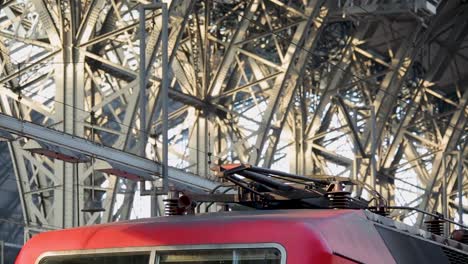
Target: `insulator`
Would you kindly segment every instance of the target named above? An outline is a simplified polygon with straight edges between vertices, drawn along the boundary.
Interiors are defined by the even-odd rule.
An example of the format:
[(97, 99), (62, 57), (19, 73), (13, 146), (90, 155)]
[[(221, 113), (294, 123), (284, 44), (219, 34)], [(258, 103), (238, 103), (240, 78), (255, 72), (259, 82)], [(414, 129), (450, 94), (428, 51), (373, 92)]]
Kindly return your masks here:
[(181, 214), (178, 212), (180, 211), (178, 208), (178, 199), (165, 199), (164, 201), (163, 199), (165, 206), (165, 215), (168, 216), (177, 215)]
[(444, 231), (444, 220), (434, 217), (433, 218), (427, 221), (425, 221), (427, 231), (440, 236), (443, 235)]
[(345, 191), (332, 191), (326, 193), (326, 196), (329, 201), (329, 206), (330, 208), (341, 209), (350, 208), (350, 203), (351, 199), (350, 197), (350, 193)]

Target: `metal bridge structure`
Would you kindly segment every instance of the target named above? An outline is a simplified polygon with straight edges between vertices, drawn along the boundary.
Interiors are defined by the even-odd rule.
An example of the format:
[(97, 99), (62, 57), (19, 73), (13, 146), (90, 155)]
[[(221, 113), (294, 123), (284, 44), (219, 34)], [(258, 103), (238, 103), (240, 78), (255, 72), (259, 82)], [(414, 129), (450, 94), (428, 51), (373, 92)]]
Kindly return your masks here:
[[(468, 1), (460, 0), (441, 1), (357, 0), (328, 1), (314, 0), (167, 0), (168, 20), (164, 22), (161, 9), (145, 10), (145, 28), (140, 28), (140, 7), (152, 3), (144, 0), (91, 0), (81, 1), (59, 0), (5, 0), (0, 2), (0, 176), (0, 240), (18, 245), (36, 233), (47, 230), (129, 219), (137, 196), (141, 193), (137, 181), (159, 179), (163, 144), (162, 105), (165, 100), (169, 105), (169, 180), (172, 185), (195, 192), (209, 192), (221, 184), (209, 169), (216, 164), (239, 162), (309, 176), (336, 176), (349, 177), (369, 184), (393, 205), (410, 206), (431, 212), (438, 212), (461, 223), (467, 209), (468, 145)], [(161, 96), (164, 40), (168, 45), (169, 85), (168, 98)], [(421, 226), (425, 218), (415, 212), (394, 210), (389, 216)], [(102, 203), (104, 211), (99, 213), (81, 211), (93, 197)], [(356, 186), (352, 193), (366, 197), (366, 191)], [(169, 24), (167, 40), (162, 37), (163, 23)], [(144, 67), (140, 67), (141, 44), (146, 58)], [(140, 109), (140, 91), (145, 94), (145, 102)], [(139, 42), (142, 29), (146, 34), (145, 43)], [(139, 86), (141, 72), (145, 79), (143, 87)]]

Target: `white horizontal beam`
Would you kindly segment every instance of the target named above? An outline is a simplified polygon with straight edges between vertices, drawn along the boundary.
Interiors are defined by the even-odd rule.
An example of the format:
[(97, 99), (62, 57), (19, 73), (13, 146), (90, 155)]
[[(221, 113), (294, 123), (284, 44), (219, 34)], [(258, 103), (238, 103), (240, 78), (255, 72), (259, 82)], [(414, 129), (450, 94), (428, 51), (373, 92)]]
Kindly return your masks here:
[[(26, 121), (20, 120), (14, 117), (0, 113), (0, 129), (17, 135), (22, 136), (59, 147), (68, 150), (95, 157), (98, 159), (103, 160), (111, 164), (116, 164), (120, 168), (127, 168), (131, 171), (135, 171), (146, 180), (154, 180), (154, 176), (159, 175), (161, 171), (161, 165), (154, 161), (129, 153), (113, 148), (94, 143), (86, 139), (75, 136)], [(210, 191), (220, 184), (175, 168), (169, 168), (169, 181), (173, 184), (181, 188), (189, 190), (193, 192)]]
[[(4, 114), (0, 114), (0, 128), (14, 134), (24, 136), (35, 140), (80, 153), (110, 162), (120, 164), (126, 167), (144, 171), (154, 176), (160, 172), (160, 165), (151, 160), (146, 159), (120, 150), (94, 143), (86, 139), (75, 136), (26, 121), (21, 120)], [(146, 180), (150, 180), (153, 178), (149, 178)]]

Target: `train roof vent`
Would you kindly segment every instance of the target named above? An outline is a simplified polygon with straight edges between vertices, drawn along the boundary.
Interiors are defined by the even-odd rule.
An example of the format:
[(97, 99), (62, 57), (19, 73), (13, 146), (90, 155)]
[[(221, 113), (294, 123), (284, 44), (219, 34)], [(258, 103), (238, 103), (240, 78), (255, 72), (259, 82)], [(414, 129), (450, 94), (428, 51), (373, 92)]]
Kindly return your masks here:
[(468, 254), (464, 254), (460, 252), (446, 247), (442, 247), (442, 249), (445, 254), (449, 260), (450, 264), (464, 264), (468, 263)]

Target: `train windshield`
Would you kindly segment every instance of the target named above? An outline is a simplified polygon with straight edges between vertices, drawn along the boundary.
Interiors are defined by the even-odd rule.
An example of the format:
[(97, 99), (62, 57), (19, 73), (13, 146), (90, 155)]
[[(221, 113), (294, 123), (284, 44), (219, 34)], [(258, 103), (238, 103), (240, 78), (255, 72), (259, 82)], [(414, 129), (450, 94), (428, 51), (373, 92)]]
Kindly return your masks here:
[(281, 260), (281, 254), (278, 249), (266, 248), (251, 248), (247, 249), (223, 249), (201, 250), (172, 251), (166, 252), (160, 252), (157, 254), (159, 258), (159, 264), (172, 264), (176, 263), (193, 264), (219, 264), (223, 263), (242, 264), (279, 264)]
[(40, 264), (92, 264), (96, 263), (103, 264), (144, 264), (142, 263), (149, 264), (150, 254), (148, 251), (147, 253), (136, 253), (114, 254), (107, 254), (77, 255), (61, 256), (49, 257), (40, 262)]
[(234, 248), (230, 249), (196, 249), (184, 250), (156, 251), (154, 263), (150, 263), (150, 252), (138, 253), (123, 253), (111, 254), (107, 253), (97, 254), (72, 255), (48, 257), (42, 260), (40, 264), (118, 264), (173, 264), (177, 263), (186, 264), (280, 264), (282, 257), (280, 251), (275, 248), (245, 248), (239, 249)]

